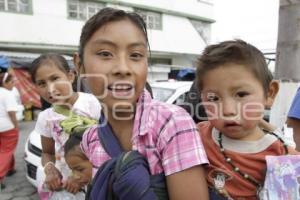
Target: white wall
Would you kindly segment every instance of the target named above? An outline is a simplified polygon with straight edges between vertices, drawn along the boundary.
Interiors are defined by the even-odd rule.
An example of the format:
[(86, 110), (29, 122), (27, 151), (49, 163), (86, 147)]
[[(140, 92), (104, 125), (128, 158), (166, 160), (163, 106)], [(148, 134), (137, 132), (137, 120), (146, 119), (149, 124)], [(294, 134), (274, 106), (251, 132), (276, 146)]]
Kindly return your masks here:
[[(213, 18), (213, 5), (211, 0), (204, 0), (200, 1), (194, 0), (120, 0), (120, 2), (124, 2), (137, 4), (144, 5), (151, 7), (155, 7), (172, 11), (174, 11), (196, 16), (208, 18), (210, 19)], [(209, 3), (203, 3), (205, 2), (211, 2)]]
[(192, 56), (184, 54), (182, 55), (174, 56), (172, 60), (172, 64), (175, 68), (176, 66), (187, 67), (195, 67), (194, 65), (201, 52), (198, 53), (199, 55)]
[(193, 26), (189, 19), (181, 17), (174, 16), (163, 14), (163, 31), (157, 30), (149, 30), (149, 38), (151, 49), (155, 51), (168, 52), (180, 53), (193, 54), (198, 54), (206, 46), (204, 41)]
[(28, 15), (18, 14), (6, 12), (0, 12), (1, 31), (0, 32), (0, 41), (21, 43), (21, 42), (28, 43), (35, 43), (65, 45), (78, 45), (79, 37), (83, 23), (82, 21), (74, 20), (67, 20), (67, 5), (65, 0), (33, 0), (33, 15)]
[[(67, 19), (67, 5), (65, 0), (33, 0), (33, 15), (26, 15), (4, 12), (0, 12), (0, 23), (1, 21), (0, 41), (26, 43), (68, 45), (78, 46), (81, 29), (83, 25), (84, 21)], [(164, 14), (163, 17), (163, 30), (149, 30), (149, 38), (152, 51), (172, 52), (177, 53), (197, 54), (202, 50), (205, 45), (204, 41), (199, 35), (191, 23), (187, 18), (173, 16)]]

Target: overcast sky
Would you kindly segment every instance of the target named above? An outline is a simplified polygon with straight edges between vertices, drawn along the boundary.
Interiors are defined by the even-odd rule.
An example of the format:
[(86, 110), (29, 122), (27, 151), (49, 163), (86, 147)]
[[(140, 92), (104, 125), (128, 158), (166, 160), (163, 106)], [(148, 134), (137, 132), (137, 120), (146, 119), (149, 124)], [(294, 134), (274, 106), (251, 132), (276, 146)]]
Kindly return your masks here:
[(267, 51), (271, 50), (275, 51), (276, 47), (277, 40), (278, 24), (279, 0), (214, 0), (214, 14), (216, 22), (212, 27), (212, 42), (217, 42), (225, 40), (230, 39), (238, 38), (243, 39), (253, 44), (263, 51)]

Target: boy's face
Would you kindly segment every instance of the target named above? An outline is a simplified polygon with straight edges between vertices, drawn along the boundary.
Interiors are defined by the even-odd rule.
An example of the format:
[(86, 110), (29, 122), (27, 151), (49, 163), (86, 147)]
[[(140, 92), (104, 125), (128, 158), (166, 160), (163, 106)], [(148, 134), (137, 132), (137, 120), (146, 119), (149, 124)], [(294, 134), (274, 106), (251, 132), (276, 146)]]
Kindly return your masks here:
[(221, 66), (206, 73), (203, 79), (202, 99), (210, 122), (217, 129), (228, 137), (235, 139), (246, 140), (254, 140), (261, 137), (262, 133), (258, 128), (258, 122), (262, 119), (267, 99), (264, 93), (263, 87), (261, 83), (254, 75), (251, 71), (244, 66), (236, 64), (229, 64), (225, 66)]
[(73, 175), (73, 177), (80, 185), (82, 187), (86, 186), (92, 179), (92, 169), (93, 169), (92, 165), (88, 159), (84, 159), (83, 156), (79, 156), (78, 154), (67, 154), (69, 155), (65, 157), (65, 159), (69, 167), (72, 171)]

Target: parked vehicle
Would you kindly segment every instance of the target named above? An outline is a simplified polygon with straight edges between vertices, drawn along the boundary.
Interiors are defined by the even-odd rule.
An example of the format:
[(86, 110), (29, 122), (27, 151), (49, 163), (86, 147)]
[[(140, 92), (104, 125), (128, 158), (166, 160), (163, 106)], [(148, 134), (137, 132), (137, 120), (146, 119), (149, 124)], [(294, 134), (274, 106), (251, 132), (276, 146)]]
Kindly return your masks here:
[(33, 184), (36, 188), (38, 184), (37, 181), (38, 177), (44, 176), (40, 173), (43, 173), (41, 169), (41, 159), (42, 151), (40, 134), (39, 134), (34, 131), (32, 131), (27, 139), (26, 143), (25, 144), (25, 157), (24, 157), (26, 165), (26, 176), (29, 182)]
[(154, 82), (150, 83), (152, 89), (153, 97), (153, 98), (167, 103), (179, 105), (184, 102), (185, 96), (189, 91), (191, 87), (192, 83), (192, 81), (163, 81), (159, 82)]

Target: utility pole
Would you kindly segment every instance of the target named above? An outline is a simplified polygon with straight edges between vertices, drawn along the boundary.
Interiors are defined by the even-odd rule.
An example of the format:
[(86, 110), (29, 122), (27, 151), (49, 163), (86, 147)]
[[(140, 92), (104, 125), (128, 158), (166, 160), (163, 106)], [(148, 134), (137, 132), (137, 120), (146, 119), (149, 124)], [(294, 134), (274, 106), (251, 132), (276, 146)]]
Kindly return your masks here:
[(270, 122), (279, 127), (283, 126), (286, 120), (287, 115), (289, 108), (300, 82), (300, 0), (280, 0), (279, 15), (278, 36), (276, 56), (275, 74), (275, 78), (280, 81), (280, 88), (279, 93), (273, 106), (271, 112), (271, 117)]

